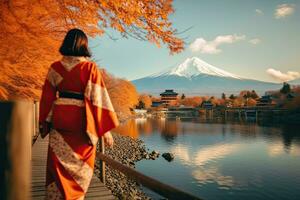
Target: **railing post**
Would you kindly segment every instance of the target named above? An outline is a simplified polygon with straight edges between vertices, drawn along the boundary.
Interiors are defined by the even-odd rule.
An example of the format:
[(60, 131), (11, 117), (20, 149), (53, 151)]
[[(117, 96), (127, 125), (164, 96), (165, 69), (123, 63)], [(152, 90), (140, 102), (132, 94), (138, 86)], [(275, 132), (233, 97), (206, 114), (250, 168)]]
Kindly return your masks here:
[(32, 103), (16, 101), (18, 102), (0, 102), (0, 108), (1, 112), (0, 119), (0, 157), (1, 161), (0, 170), (1, 185), (0, 190), (0, 199), (11, 200), (28, 200), (30, 197), (30, 183), (31, 177), (30, 162), (30, 158), (32, 127)]
[(35, 118), (34, 118), (36, 126), (35, 127), (35, 134), (36, 136), (39, 132), (39, 101), (35, 101), (34, 103), (35, 107)]
[(35, 113), (36, 115), (35, 108), (35, 101), (33, 101), (32, 108), (32, 116), (33, 114), (32, 119), (33, 119), (32, 122), (32, 138), (36, 136), (36, 119), (35, 121), (36, 118)]
[[(105, 162), (101, 160), (100, 161), (100, 178), (104, 185), (106, 183), (105, 174)], [(105, 153), (105, 149), (104, 138), (103, 135), (100, 139), (100, 152), (104, 154)]]

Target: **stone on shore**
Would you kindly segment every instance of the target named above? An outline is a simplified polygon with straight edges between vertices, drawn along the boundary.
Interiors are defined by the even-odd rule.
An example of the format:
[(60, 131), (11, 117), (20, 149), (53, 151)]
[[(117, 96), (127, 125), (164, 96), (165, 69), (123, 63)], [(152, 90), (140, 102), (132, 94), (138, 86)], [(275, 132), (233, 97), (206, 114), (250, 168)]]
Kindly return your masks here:
[(166, 161), (167, 160), (169, 162), (170, 162), (175, 158), (174, 154), (170, 153), (163, 153), (162, 155), (163, 159), (164, 157)]
[[(127, 166), (134, 168), (135, 166), (135, 162), (139, 161), (143, 159), (151, 159), (153, 160), (159, 156), (159, 153), (156, 151), (152, 151), (151, 153), (147, 152), (146, 148), (142, 140), (137, 139), (133, 139), (127, 136), (123, 136), (115, 133), (112, 133), (114, 140), (114, 144), (113, 148), (105, 148), (105, 154), (109, 155), (113, 159)], [(132, 199), (139, 200), (137, 199), (145, 200), (152, 199), (146, 195), (142, 190), (139, 184), (133, 180), (127, 177), (120, 172), (109, 167), (109, 165), (106, 165), (106, 185), (118, 199)], [(97, 160), (96, 165), (95, 173), (100, 176), (99, 166), (99, 162)]]

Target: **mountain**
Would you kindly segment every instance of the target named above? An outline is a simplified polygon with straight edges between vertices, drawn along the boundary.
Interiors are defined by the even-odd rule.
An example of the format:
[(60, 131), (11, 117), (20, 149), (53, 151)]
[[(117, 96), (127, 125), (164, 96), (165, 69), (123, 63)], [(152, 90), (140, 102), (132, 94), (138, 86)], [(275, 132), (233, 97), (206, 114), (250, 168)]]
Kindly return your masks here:
[(163, 76), (176, 75), (182, 77), (190, 78), (198, 76), (202, 74), (204, 74), (213, 76), (226, 77), (237, 79), (241, 79), (242, 78), (238, 76), (225, 71), (211, 65), (196, 57), (191, 57), (193, 58), (188, 58), (182, 63), (178, 66), (174, 68), (167, 70), (167, 71), (152, 75), (151, 77), (158, 77)]
[(134, 80), (132, 82), (140, 93), (149, 93), (153, 95), (157, 95), (167, 89), (173, 89), (177, 92), (189, 95), (211, 95), (220, 96), (223, 92), (227, 94), (238, 94), (242, 90), (253, 90), (262, 95), (265, 91), (281, 89), (281, 84), (267, 82), (251, 79), (244, 78), (234, 74), (225, 71), (219, 68), (215, 67), (196, 57), (188, 58), (181, 64), (173, 68), (142, 78)]

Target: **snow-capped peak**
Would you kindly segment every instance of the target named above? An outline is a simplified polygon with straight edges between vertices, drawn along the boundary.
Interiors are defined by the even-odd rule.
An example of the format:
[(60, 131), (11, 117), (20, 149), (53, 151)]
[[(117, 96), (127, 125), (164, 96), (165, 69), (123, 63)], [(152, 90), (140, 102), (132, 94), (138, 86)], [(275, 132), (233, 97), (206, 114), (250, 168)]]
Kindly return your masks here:
[(196, 57), (191, 57), (193, 58), (188, 58), (182, 63), (176, 67), (160, 73), (152, 75), (151, 77), (165, 76), (168, 75), (175, 75), (190, 78), (194, 76), (202, 75), (202, 74), (222, 77), (226, 77), (238, 79), (243, 79), (237, 75), (227, 72), (211, 65)]

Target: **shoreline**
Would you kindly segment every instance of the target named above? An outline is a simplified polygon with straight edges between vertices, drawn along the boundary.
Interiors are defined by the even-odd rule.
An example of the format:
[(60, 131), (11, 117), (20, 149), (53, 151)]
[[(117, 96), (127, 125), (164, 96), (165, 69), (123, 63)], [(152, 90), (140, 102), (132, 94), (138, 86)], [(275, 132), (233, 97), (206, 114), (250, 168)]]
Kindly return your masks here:
[[(147, 151), (145, 145), (143, 141), (139, 139), (133, 139), (128, 136), (124, 136), (117, 133), (112, 133), (114, 140), (114, 144), (113, 148), (105, 148), (105, 154), (109, 155), (113, 159), (123, 164), (132, 168), (135, 168), (135, 162), (145, 159), (150, 160), (150, 159), (155, 160), (158, 156), (158, 154), (154, 154)], [(123, 174), (113, 169), (106, 165), (107, 170), (105, 175), (106, 181), (106, 185), (111, 191), (115, 197), (119, 199), (124, 199), (149, 200), (152, 198), (145, 194), (142, 190), (141, 185), (135, 181), (127, 177)], [(96, 159), (95, 172), (98, 178), (100, 177), (99, 165), (99, 161), (100, 160)]]
[[(134, 139), (129, 136), (125, 136), (114, 132), (112, 132), (115, 144), (114, 144), (113, 148), (106, 148), (105, 153), (113, 159), (123, 164), (132, 168), (135, 168), (135, 163), (141, 160), (155, 160), (159, 155), (159, 153), (148, 149), (145, 144), (141, 139)], [(120, 172), (113, 169), (106, 165), (106, 186), (112, 193), (117, 199), (125, 200), (129, 199), (148, 200), (152, 199), (153, 197), (148, 196), (143, 190), (141, 185), (135, 181), (129, 178)], [(99, 179), (100, 177), (99, 165), (99, 161), (100, 160), (96, 159), (95, 169), (95, 173)], [(230, 118), (225, 121), (232, 122), (241, 122), (241, 120), (233, 120), (236, 118)], [(136, 117), (131, 117), (125, 120), (120, 124), (126, 123), (127, 120), (137, 118)], [(212, 118), (216, 120), (220, 118)], [(285, 123), (281, 124), (281, 125), (285, 125)], [(254, 122), (250, 120), (249, 122)]]

